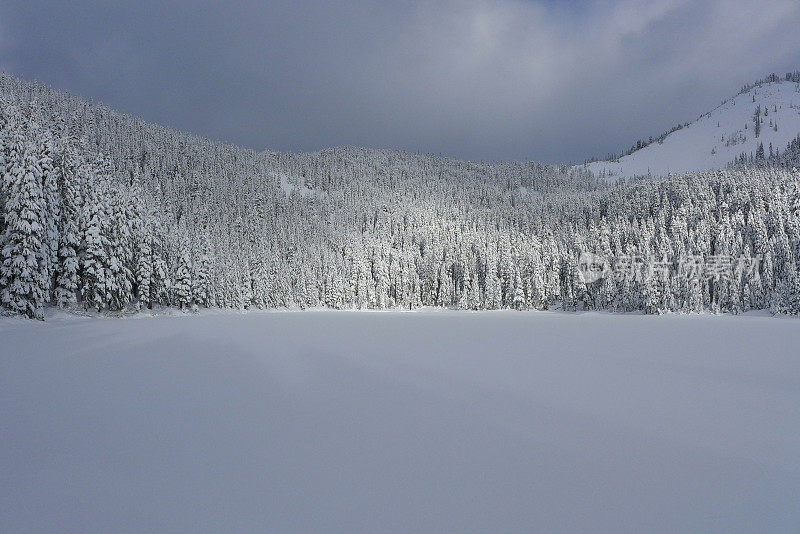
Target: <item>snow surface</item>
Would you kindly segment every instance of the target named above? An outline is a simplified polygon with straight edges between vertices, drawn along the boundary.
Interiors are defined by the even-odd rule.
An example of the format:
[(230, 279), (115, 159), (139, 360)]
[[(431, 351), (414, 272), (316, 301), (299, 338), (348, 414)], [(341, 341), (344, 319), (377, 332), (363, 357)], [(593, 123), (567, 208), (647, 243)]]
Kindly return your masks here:
[[(725, 102), (686, 127), (667, 136), (661, 145), (656, 142), (627, 156), (620, 158), (618, 162), (599, 161), (588, 164), (588, 168), (598, 177), (604, 171), (607, 178), (628, 177), (642, 175), (664, 176), (668, 174), (723, 168), (742, 153), (755, 154), (759, 143), (763, 142), (768, 155), (769, 143), (782, 152), (790, 141), (800, 133), (800, 93), (797, 83), (782, 81), (764, 84)], [(755, 137), (752, 117), (758, 105), (769, 111), (763, 122), (759, 138)], [(769, 120), (778, 121), (778, 132), (769, 127)], [(726, 147), (726, 141), (741, 140)], [(777, 112), (772, 111), (777, 106)]]
[(283, 191), (287, 198), (291, 196), (293, 192), (295, 192), (304, 198), (315, 198), (321, 193), (306, 186), (302, 178), (294, 178), (282, 173), (275, 173), (274, 176), (278, 185)]
[(46, 323), (0, 318), (0, 532), (727, 532), (797, 532), (800, 523), (800, 322), (763, 316), (666, 316), (493, 312), (283, 312), (126, 319), (52, 318)]

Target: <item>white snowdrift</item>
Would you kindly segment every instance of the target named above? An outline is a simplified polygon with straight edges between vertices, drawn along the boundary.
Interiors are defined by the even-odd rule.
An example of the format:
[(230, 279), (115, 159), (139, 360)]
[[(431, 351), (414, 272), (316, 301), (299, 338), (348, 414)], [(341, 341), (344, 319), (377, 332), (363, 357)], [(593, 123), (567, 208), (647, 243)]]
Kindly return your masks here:
[(421, 312), (417, 313), (274, 312), (147, 319), (56, 318), (45, 323), (0, 318), (0, 532), (37, 532), (790, 532), (800, 526), (800, 328), (795, 320), (753, 316), (626, 316), (598, 314)]

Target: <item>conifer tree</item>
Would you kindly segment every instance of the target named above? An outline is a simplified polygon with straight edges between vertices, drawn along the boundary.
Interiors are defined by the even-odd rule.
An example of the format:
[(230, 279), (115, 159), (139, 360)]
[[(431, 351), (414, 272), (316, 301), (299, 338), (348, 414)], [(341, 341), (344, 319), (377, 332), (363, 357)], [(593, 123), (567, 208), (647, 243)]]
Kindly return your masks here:
[(139, 246), (135, 271), (138, 295), (136, 304), (139, 309), (143, 307), (148, 309), (152, 308), (153, 302), (152, 285), (154, 259), (152, 248), (152, 235), (148, 227), (144, 225), (141, 230), (141, 234), (137, 240)]
[(80, 209), (81, 203), (78, 172), (80, 172), (80, 166), (71, 147), (65, 147), (60, 159), (59, 186), (62, 210), (58, 238), (58, 267), (54, 293), (56, 304), (63, 309), (76, 304), (79, 284), (78, 271), (78, 252), (80, 245), (79, 229)]
[(8, 309), (32, 318), (43, 319), (48, 287), (46, 278), (44, 245), (45, 231), (41, 219), (44, 209), (44, 200), (41, 187), (42, 175), (36, 148), (32, 141), (26, 140), (19, 126), (11, 125), (12, 130), (6, 150), (6, 170), (3, 177), (4, 205), (4, 231), (0, 256), (0, 286), (2, 290), (0, 300)]
[(80, 256), (81, 295), (85, 309), (93, 309), (100, 311), (108, 306), (108, 298), (111, 292), (113, 281), (109, 279), (110, 270), (108, 253), (109, 245), (108, 237), (105, 232), (108, 226), (108, 210), (105, 201), (104, 181), (101, 176), (96, 175), (93, 169), (89, 168), (85, 185), (84, 196), (82, 238)]
[(191, 308), (192, 304), (193, 291), (192, 280), (192, 264), (189, 249), (188, 238), (183, 232), (180, 237), (179, 248), (177, 256), (177, 267), (172, 288), (174, 294), (173, 303), (183, 310)]
[(59, 247), (59, 227), (61, 223), (61, 200), (58, 187), (60, 179), (60, 167), (54, 159), (59, 158), (55, 153), (55, 142), (49, 132), (41, 132), (37, 143), (40, 148), (38, 161), (42, 174), (43, 209), (41, 218), (44, 229), (43, 244), (43, 254), (44, 276), (47, 282), (47, 301), (51, 300), (50, 293), (54, 289), (59, 263), (58, 251)]

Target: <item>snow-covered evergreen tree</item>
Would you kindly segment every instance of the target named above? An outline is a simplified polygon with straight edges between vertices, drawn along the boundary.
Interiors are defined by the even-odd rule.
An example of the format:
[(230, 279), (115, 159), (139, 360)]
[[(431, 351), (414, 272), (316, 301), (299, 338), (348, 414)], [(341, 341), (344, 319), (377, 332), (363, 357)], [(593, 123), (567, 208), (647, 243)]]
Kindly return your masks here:
[(137, 299), (136, 304), (139, 309), (144, 308), (152, 308), (153, 302), (152, 286), (154, 259), (152, 248), (152, 243), (153, 237), (149, 228), (144, 224), (140, 230), (140, 234), (136, 240), (138, 244), (137, 259), (135, 270), (136, 283), (137, 287)]
[(79, 281), (79, 274), (78, 253), (81, 241), (79, 234), (79, 222), (81, 215), (82, 200), (80, 194), (82, 180), (80, 176), (81, 168), (80, 158), (73, 145), (67, 142), (61, 142), (62, 149), (57, 162), (59, 183), (57, 184), (61, 209), (60, 223), (58, 228), (57, 265), (54, 295), (56, 304), (63, 309), (77, 304)]
[(22, 125), (11, 124), (6, 146), (6, 167), (2, 182), (4, 195), (4, 230), (0, 255), (0, 285), (2, 289), (0, 300), (8, 309), (32, 318), (43, 319), (48, 292), (45, 241), (45, 230), (41, 218), (46, 209), (41, 186), (42, 182), (42, 171), (39, 165), (38, 151), (32, 139), (24, 137)]
[(81, 234), (82, 236), (79, 260), (81, 279), (80, 291), (85, 309), (91, 309), (102, 310), (108, 306), (109, 296), (114, 292), (114, 280), (108, 279), (111, 272), (109, 265), (110, 259), (108, 253), (110, 245), (106, 231), (108, 227), (108, 208), (105, 197), (104, 180), (91, 169), (86, 176)]
[(172, 287), (173, 295), (173, 303), (181, 309), (188, 309), (192, 307), (194, 294), (192, 273), (193, 269), (190, 254), (188, 238), (184, 231), (181, 231), (179, 239), (177, 259), (177, 266)]
[(40, 139), (37, 144), (40, 148), (38, 161), (42, 174), (43, 209), (41, 218), (44, 229), (43, 246), (45, 277), (47, 282), (48, 300), (50, 300), (50, 292), (54, 289), (58, 270), (59, 259), (58, 255), (59, 243), (59, 230), (62, 215), (61, 198), (59, 191), (60, 173), (60, 166), (54, 159), (58, 159), (55, 149), (55, 143), (50, 132), (41, 132)]

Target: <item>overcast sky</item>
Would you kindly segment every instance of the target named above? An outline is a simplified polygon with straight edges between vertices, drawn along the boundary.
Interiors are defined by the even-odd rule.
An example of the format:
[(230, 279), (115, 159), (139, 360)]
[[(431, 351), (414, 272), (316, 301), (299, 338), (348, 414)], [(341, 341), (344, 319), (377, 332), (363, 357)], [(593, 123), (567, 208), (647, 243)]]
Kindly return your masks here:
[(0, 5), (0, 69), (28, 79), (35, 79), (158, 123), (258, 149), (302, 151), (344, 145), (397, 148), (475, 159), (577, 161), (628, 147), (637, 138), (655, 135), (677, 123), (692, 120), (758, 77), (800, 68), (800, 3), (796, 0), (656, 0), (626, 0), (554, 2), (516, 0), (339, 2), (315, 0), (173, 2), (168, 0), (107, 1), (5, 0)]

